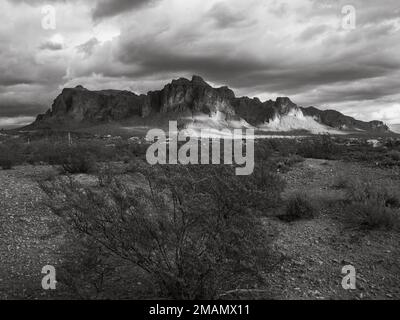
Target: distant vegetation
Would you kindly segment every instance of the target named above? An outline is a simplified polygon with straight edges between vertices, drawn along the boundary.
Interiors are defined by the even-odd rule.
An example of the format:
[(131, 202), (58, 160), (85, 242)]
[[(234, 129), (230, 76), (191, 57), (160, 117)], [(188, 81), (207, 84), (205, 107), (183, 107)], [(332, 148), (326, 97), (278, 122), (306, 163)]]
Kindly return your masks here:
[[(123, 161), (128, 162), (133, 158), (144, 157), (148, 144), (136, 141), (129, 141), (123, 138), (103, 137), (81, 133), (73, 133), (71, 143), (68, 139), (68, 133), (48, 130), (22, 134), (21, 136), (6, 140), (0, 141), (0, 166), (5, 169), (9, 169), (17, 165), (26, 164), (36, 165), (41, 164), (60, 165), (65, 167), (66, 171), (85, 171), (86, 164), (81, 167), (85, 170), (69, 170), (69, 167), (76, 167), (77, 162), (84, 162), (73, 157), (92, 158), (93, 162)], [(365, 162), (384, 167), (391, 167), (400, 165), (400, 140), (390, 137), (381, 139), (379, 146), (373, 148), (364, 137), (359, 139), (342, 136), (319, 135), (300, 139), (272, 139), (257, 140), (255, 154), (257, 162), (274, 158), (283, 171), (305, 158), (324, 159)]]

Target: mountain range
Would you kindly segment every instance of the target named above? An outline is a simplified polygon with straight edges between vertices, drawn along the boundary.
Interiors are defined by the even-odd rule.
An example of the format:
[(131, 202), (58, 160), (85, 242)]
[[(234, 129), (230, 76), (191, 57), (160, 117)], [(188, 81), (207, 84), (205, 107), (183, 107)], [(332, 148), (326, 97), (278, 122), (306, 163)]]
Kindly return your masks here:
[(366, 132), (384, 133), (389, 131), (389, 127), (380, 121), (363, 122), (333, 110), (321, 110), (314, 107), (302, 107), (295, 104), (287, 97), (280, 97), (275, 100), (262, 101), (258, 98), (236, 97), (234, 92), (226, 86), (215, 88), (211, 86), (199, 76), (193, 76), (191, 80), (184, 78), (177, 79), (166, 85), (163, 89), (139, 95), (129, 91), (109, 90), (91, 91), (81, 86), (73, 88), (65, 88), (55, 100), (51, 108), (44, 114), (39, 115), (29, 128), (53, 128), (73, 125), (82, 126), (109, 123), (117, 123), (135, 118), (151, 124), (154, 118), (154, 126), (161, 121), (177, 120), (180, 129), (189, 131), (194, 134), (201, 129), (216, 130), (238, 128), (252, 128), (267, 132), (276, 132), (300, 130), (305, 130), (314, 133), (330, 132), (335, 133)]
[(392, 132), (400, 134), (400, 124), (393, 124), (389, 126), (389, 127)]

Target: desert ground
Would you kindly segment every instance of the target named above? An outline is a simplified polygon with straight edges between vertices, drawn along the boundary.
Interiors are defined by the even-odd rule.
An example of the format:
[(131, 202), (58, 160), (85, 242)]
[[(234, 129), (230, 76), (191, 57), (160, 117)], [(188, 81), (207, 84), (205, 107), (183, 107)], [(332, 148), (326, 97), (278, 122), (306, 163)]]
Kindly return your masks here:
[[(400, 160), (394, 156), (394, 162), (382, 157), (382, 151), (394, 155), (392, 148), (376, 149), (369, 145), (362, 145), (364, 151), (349, 149), (339, 158), (328, 156), (306, 157), (294, 156), (287, 148), (291, 139), (283, 139), (269, 157), (274, 165), (270, 170), (285, 183), (281, 193), (281, 203), (263, 212), (259, 222), (271, 238), (272, 263), (260, 271), (261, 279), (259, 283), (247, 286), (231, 285), (231, 290), (224, 290), (217, 298), (252, 299), (400, 299), (400, 237), (398, 219), (400, 203), (397, 193), (400, 189)], [(95, 185), (100, 178), (97, 173), (65, 173), (58, 166), (41, 162), (32, 164), (22, 163), (0, 171), (0, 299), (37, 299), (168, 298), (157, 296), (154, 283), (134, 268), (118, 265), (118, 260), (114, 261), (113, 269), (119, 269), (120, 279), (101, 272), (101, 286), (93, 287), (93, 272), (97, 272), (97, 259), (90, 267), (84, 266), (80, 269), (81, 258), (71, 239), (63, 220), (48, 207), (49, 196), (43, 189), (42, 184), (67, 176), (84, 185)], [(358, 216), (356, 220), (348, 218), (353, 215), (352, 210), (363, 211), (351, 203), (365, 183), (377, 190), (387, 190), (390, 194), (390, 218), (375, 218), (375, 214), (387, 215), (386, 209)], [(74, 277), (79, 280), (73, 282), (63, 275), (57, 279), (57, 290), (43, 290), (41, 269), (47, 264), (64, 271), (67, 263), (76, 265)], [(342, 286), (342, 268), (346, 265), (353, 265), (356, 271), (356, 290), (345, 290)], [(306, 210), (300, 205), (294, 208), (305, 216), (288, 216), (288, 203), (299, 194), (307, 198)], [(106, 166), (106, 171), (112, 171), (114, 177), (124, 175), (124, 168), (129, 161), (110, 161)], [(356, 201), (367, 201), (365, 206), (372, 206), (369, 197), (364, 195), (364, 199)], [(122, 278), (126, 288), (119, 286)], [(369, 155), (362, 161), (360, 155)]]

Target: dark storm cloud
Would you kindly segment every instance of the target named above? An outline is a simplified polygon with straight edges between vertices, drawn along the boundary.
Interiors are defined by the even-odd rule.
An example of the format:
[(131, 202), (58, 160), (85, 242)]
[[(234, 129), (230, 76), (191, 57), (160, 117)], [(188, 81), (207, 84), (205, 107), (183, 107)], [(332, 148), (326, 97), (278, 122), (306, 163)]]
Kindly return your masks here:
[[(393, 70), (371, 69), (346, 68), (345, 66), (330, 69), (321, 67), (309, 67), (283, 71), (278, 69), (272, 69), (268, 71), (249, 73), (239, 78), (234, 78), (230, 81), (232, 86), (238, 88), (242, 92), (278, 92), (282, 95), (288, 96), (301, 95), (311, 96), (314, 98), (307, 101), (307, 99), (300, 101), (306, 105), (317, 102), (325, 104), (329, 102), (339, 102), (349, 100), (369, 100), (384, 97), (388, 95), (397, 94), (399, 80), (397, 79), (393, 84), (393, 78), (389, 77)], [(362, 87), (349, 85), (350, 83), (362, 83)]]
[[(393, 52), (354, 46), (355, 39), (345, 40), (341, 39), (336, 44), (334, 39), (328, 43), (322, 45), (329, 53), (325, 55), (320, 48), (306, 53), (311, 56), (315, 55), (314, 59), (305, 59), (292, 55), (296, 59), (287, 61), (283, 55), (271, 56), (266, 60), (255, 56), (248, 51), (239, 51), (230, 43), (217, 42), (213, 44), (212, 50), (200, 50), (189, 47), (185, 49), (179, 47), (180, 39), (175, 37), (173, 43), (169, 42), (170, 47), (161, 41), (149, 41), (153, 36), (149, 36), (142, 39), (129, 40), (129, 38), (123, 39), (121, 45), (118, 49), (118, 54), (115, 58), (127, 66), (134, 65), (134, 69), (126, 69), (124, 76), (132, 77), (153, 75), (158, 72), (176, 74), (199, 74), (212, 81), (230, 85), (243, 91), (285, 92), (292, 94), (315, 88), (322, 85), (364, 80), (379, 77), (388, 76), (400, 67), (400, 61)], [(324, 25), (305, 29), (300, 38), (312, 38), (323, 33), (330, 28)], [(107, 76), (118, 76), (111, 69), (98, 69), (93, 71), (103, 73)], [(344, 48), (332, 55), (330, 51), (330, 45), (335, 50), (338, 46)]]
[(124, 12), (151, 4), (154, 0), (99, 0), (93, 12), (93, 18), (96, 20), (109, 17), (115, 16)]
[(143, 43), (138, 46), (134, 46), (128, 45), (122, 49), (118, 57), (120, 61), (126, 64), (134, 63), (138, 67), (136, 72), (131, 75), (141, 75), (152, 74), (158, 72), (170, 72), (174, 73), (185, 72), (192, 72), (198, 74), (202, 74), (212, 80), (216, 79), (220, 80), (225, 79), (230, 76), (237, 76), (258, 70), (263, 66), (260, 62), (249, 57), (229, 55), (229, 48), (226, 48), (226, 52), (221, 48), (223, 52), (204, 52), (200, 54), (195, 50), (191, 52), (187, 51), (175, 50), (168, 49), (156, 43), (147, 42), (149, 43)]
[[(80, 84), (93, 88), (133, 88), (142, 92), (158, 88), (173, 78), (198, 74), (216, 85), (230, 85), (239, 95), (258, 96), (268, 99), (276, 95), (294, 96), (300, 104), (318, 106), (335, 103), (354, 101), (351, 111), (361, 107), (364, 101), (375, 102), (383, 109), (386, 102), (392, 105), (400, 83), (400, 2), (396, 0), (351, 0), (356, 10), (357, 25), (354, 30), (348, 31), (341, 29), (342, 7), (349, 4), (347, 0), (298, 0), (294, 1), (260, 0), (241, 1), (237, 0), (117, 0), (70, 0), (66, 1), (24, 0), (7, 1), (7, 8), (14, 12), (6, 14), (14, 20), (0, 26), (0, 115), (30, 116), (45, 110), (64, 86)], [(38, 5), (55, 3), (57, 11), (57, 30), (50, 31), (39, 30), (41, 17)], [(13, 17), (22, 8), (28, 12), (18, 20)], [(21, 113), (15, 112), (13, 106), (17, 106)], [(36, 14), (33, 21), (29, 13)], [(21, 3), (33, 5), (21, 7)], [(45, 91), (45, 96), (37, 97)]]

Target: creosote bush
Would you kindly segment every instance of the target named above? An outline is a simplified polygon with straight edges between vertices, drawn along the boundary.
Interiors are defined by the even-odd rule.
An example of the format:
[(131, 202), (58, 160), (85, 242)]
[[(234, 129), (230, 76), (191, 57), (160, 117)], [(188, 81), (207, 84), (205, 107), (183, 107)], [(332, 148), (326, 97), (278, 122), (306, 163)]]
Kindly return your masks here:
[(50, 197), (49, 206), (66, 224), (83, 237), (87, 237), (109, 253), (135, 268), (140, 268), (151, 280), (154, 287), (158, 289), (157, 297), (179, 299), (214, 299), (225, 291), (236, 289), (242, 285), (247, 287), (260, 283), (262, 272), (267, 272), (271, 258), (270, 245), (271, 241), (270, 230), (266, 230), (261, 221), (262, 212), (275, 205), (276, 198), (283, 186), (275, 176), (268, 171), (257, 167), (254, 175), (246, 177), (235, 176), (234, 168), (227, 166), (151, 166), (142, 162), (137, 162), (128, 173), (112, 179), (111, 183), (99, 185), (95, 187), (86, 187), (77, 183), (71, 178), (62, 178), (55, 182), (44, 182), (42, 187)]

